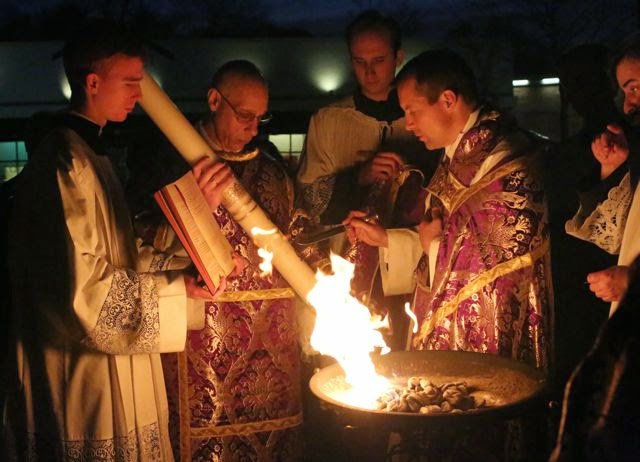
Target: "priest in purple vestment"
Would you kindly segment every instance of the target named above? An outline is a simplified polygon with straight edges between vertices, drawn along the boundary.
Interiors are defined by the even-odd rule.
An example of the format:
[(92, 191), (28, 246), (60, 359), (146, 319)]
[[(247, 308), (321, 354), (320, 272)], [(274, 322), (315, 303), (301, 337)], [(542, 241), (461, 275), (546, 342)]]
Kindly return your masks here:
[(293, 291), (279, 273), (264, 274), (259, 267), (262, 260), (251, 238), (220, 203), (222, 193), (231, 183), (233, 174), (280, 230), (286, 233), (293, 210), (293, 187), (281, 158), (274, 156), (266, 144), (254, 141), (259, 125), (268, 121), (268, 88), (263, 76), (253, 63), (241, 60), (225, 63), (215, 74), (208, 92), (209, 115), (196, 124), (198, 131), (222, 160), (210, 179), (216, 186), (212, 194), (215, 219), (236, 253), (243, 261), (239, 275), (228, 279), (225, 291), (213, 302), (205, 304), (205, 329), (188, 336), (184, 354), (163, 357), (170, 409), (170, 426), (175, 453), (183, 460), (214, 460), (223, 462), (240, 460), (287, 461), (300, 459), (299, 425), (302, 421), (298, 344)]
[(433, 50), (421, 54), (409, 62), (396, 78), (401, 106), (406, 114), (407, 126), (429, 149), (446, 148), (439, 166), (428, 186), (424, 217), (417, 230), (387, 230), (361, 220), (361, 212), (352, 212), (345, 222), (349, 227), (350, 236), (380, 247), (384, 290), (388, 294), (415, 292), (413, 306), (420, 327), (410, 343), (416, 349), (461, 350), (495, 354), (523, 361), (543, 369), (548, 368), (551, 349), (552, 299), (547, 211), (537, 159), (545, 145), (521, 129), (508, 116), (480, 103), (472, 71), (460, 57), (447, 50)]

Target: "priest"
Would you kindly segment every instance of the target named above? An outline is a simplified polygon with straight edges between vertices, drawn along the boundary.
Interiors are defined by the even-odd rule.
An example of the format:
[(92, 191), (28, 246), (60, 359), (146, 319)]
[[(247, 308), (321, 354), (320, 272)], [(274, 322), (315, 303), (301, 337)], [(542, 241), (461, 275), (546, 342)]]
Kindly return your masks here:
[(262, 259), (252, 237), (221, 204), (223, 192), (238, 181), (280, 230), (286, 234), (293, 212), (293, 192), (292, 183), (280, 158), (271, 154), (273, 147), (266, 142), (255, 140), (259, 126), (269, 121), (267, 83), (257, 67), (246, 60), (233, 60), (222, 65), (212, 78), (207, 97), (210, 112), (195, 127), (220, 160), (212, 172), (211, 208), (215, 219), (236, 253), (242, 260), (240, 275), (228, 279), (226, 290), (213, 302), (206, 303), (205, 328), (188, 336), (185, 352), (163, 357), (171, 411), (171, 425), (175, 449), (181, 460), (216, 460), (223, 461), (248, 460), (279, 461), (300, 460), (299, 426), (302, 422), (297, 332), (293, 290), (278, 272), (268, 273), (260, 268)]

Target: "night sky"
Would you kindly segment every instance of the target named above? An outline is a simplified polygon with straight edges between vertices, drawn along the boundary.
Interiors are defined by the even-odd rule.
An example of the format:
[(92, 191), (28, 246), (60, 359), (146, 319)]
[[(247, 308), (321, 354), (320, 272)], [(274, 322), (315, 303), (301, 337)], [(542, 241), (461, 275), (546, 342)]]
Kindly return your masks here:
[[(634, 0), (386, 0), (154, 0), (50, 0), (0, 0), (0, 25), (19, 15), (30, 15), (34, 17), (49, 14), (52, 8), (72, 5), (83, 11), (104, 12), (117, 16), (124, 10), (132, 14), (141, 9), (154, 12), (159, 17), (174, 21), (178, 18), (188, 26), (197, 26), (220, 10), (218, 21), (222, 22), (234, 15), (256, 18), (286, 28), (295, 28), (306, 31), (313, 35), (341, 35), (346, 23), (360, 11), (370, 8), (380, 9), (391, 14), (407, 27), (406, 34), (433, 37), (460, 26), (473, 27), (488, 25), (495, 28), (495, 33), (499, 33), (501, 16), (509, 15), (519, 20), (535, 22), (542, 30), (555, 22), (559, 29), (586, 28), (582, 23), (589, 23), (588, 29), (598, 29), (597, 34), (601, 36), (616, 34), (616, 30), (628, 30), (638, 26), (638, 2)], [(547, 15), (550, 10), (554, 17)]]
[[(124, 5), (131, 10), (143, 6), (162, 15), (173, 16), (177, 11), (191, 16), (194, 21), (199, 21), (202, 13), (215, 8), (227, 9), (232, 3), (237, 8), (254, 11), (273, 23), (287, 27), (302, 27), (313, 30), (314, 35), (340, 34), (348, 19), (364, 9), (373, 8), (391, 12), (401, 9), (425, 9), (444, 4), (451, 5), (460, 4), (470, 0), (447, 0), (443, 1), (425, 0), (389, 0), (385, 1), (365, 0), (220, 0), (117, 0), (92, 0), (90, 9), (109, 9), (113, 11), (121, 9)], [(0, 19), (22, 14), (38, 15), (42, 12), (60, 5), (84, 5), (85, 1), (77, 0), (1, 0), (3, 7), (0, 11)]]
[(135, 24), (141, 34), (153, 40), (181, 37), (251, 37), (342, 36), (347, 23), (361, 11), (371, 8), (379, 9), (395, 17), (401, 25), (405, 37), (423, 39), (431, 43), (452, 47), (471, 48), (478, 43), (505, 44), (513, 49), (514, 65), (521, 74), (544, 73), (553, 68), (557, 59), (572, 46), (590, 42), (599, 42), (612, 46), (637, 29), (640, 22), (640, 3), (633, 0), (323, 0), (92, 0), (0, 0), (0, 41), (60, 40), (87, 16), (108, 16), (125, 19)]

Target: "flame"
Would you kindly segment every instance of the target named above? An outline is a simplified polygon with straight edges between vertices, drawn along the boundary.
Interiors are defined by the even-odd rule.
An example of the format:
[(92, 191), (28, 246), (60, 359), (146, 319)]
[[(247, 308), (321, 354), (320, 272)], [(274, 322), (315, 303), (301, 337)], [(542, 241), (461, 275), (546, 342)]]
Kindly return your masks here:
[(317, 271), (316, 276), (317, 282), (306, 298), (316, 311), (316, 322), (311, 338), (311, 346), (323, 354), (332, 356), (337, 360), (345, 372), (346, 380), (351, 386), (339, 400), (355, 406), (373, 409), (379, 396), (391, 386), (387, 379), (376, 373), (370, 354), (377, 347), (382, 348), (382, 355), (390, 351), (378, 329), (384, 325), (384, 321), (377, 317), (372, 318), (369, 309), (350, 295), (350, 281), (353, 276), (354, 265), (336, 255), (331, 255), (331, 263), (334, 274), (330, 275)]
[(404, 308), (405, 312), (410, 318), (411, 319), (412, 331), (414, 334), (418, 332), (418, 323), (416, 315), (413, 312), (410, 308), (410, 305), (407, 301)]
[(273, 269), (272, 262), (273, 257), (273, 253), (266, 250), (262, 248), (258, 248), (257, 252), (259, 256), (263, 259), (259, 264), (259, 268), (261, 271), (260, 276), (265, 277), (272, 274)]
[[(260, 276), (265, 277), (271, 275), (273, 271), (272, 261), (273, 257), (273, 253), (266, 248), (258, 247), (257, 254), (258, 252), (258, 256), (262, 258), (262, 262), (258, 264), (261, 271)], [(267, 236), (272, 235), (277, 233), (277, 229), (274, 228), (267, 230), (258, 227), (254, 227), (250, 230), (253, 236)]]
[(278, 230), (274, 228), (267, 230), (258, 227), (254, 227), (250, 230), (253, 236), (258, 236), (262, 235), (265, 236), (275, 234)]

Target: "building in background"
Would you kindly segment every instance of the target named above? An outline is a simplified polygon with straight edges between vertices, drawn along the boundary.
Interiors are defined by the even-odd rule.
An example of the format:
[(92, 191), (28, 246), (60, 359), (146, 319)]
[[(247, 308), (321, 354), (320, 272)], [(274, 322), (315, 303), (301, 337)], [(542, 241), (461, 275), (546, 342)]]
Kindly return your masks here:
[[(341, 38), (295, 38), (261, 39), (177, 39), (160, 41), (152, 48), (147, 68), (177, 105), (191, 119), (207, 111), (204, 97), (208, 87), (208, 81), (215, 69), (228, 60), (244, 58), (256, 63), (270, 83), (271, 110), (275, 118), (265, 129), (265, 134), (279, 148), (285, 158), (295, 165), (302, 148), (309, 118), (316, 109), (350, 93), (354, 85), (344, 42)], [(70, 91), (63, 70), (61, 60), (53, 57), (61, 50), (62, 43), (56, 41), (0, 43), (0, 181), (15, 176), (27, 160), (23, 142), (24, 123), (34, 113), (40, 111), (55, 111), (66, 107)], [(489, 95), (507, 109), (513, 105), (511, 64), (505, 57), (498, 68), (491, 69), (493, 77), (485, 80), (490, 82)], [(116, 138), (120, 137), (124, 140), (118, 143), (118, 152), (126, 151), (126, 133), (148, 128), (149, 121), (139, 108), (126, 124), (114, 127)], [(429, 42), (406, 39), (403, 45), (407, 60), (429, 47)]]

